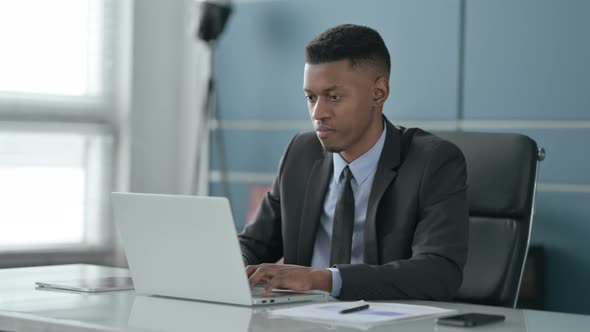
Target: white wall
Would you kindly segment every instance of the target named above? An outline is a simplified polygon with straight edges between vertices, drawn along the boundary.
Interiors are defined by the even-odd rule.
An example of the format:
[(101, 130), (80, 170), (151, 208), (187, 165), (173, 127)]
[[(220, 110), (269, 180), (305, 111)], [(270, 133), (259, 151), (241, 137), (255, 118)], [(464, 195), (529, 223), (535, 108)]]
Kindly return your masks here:
[[(195, 38), (195, 30), (198, 25), (198, 7), (193, 0), (174, 1), (156, 0), (131, 0), (129, 19), (133, 21), (130, 33), (131, 45), (124, 40), (121, 54), (123, 71), (127, 76), (122, 79), (118, 142), (116, 191), (175, 194), (190, 194), (195, 160), (195, 144), (201, 111), (204, 105), (204, 98), (209, 69), (207, 47)], [(126, 262), (118, 236), (113, 242), (114, 252), (112, 259), (107, 259), (106, 264), (124, 266)]]
[(195, 1), (136, 0), (134, 4), (133, 44), (130, 118), (130, 146), (129, 191), (136, 192), (183, 194), (189, 194), (193, 167), (196, 133), (199, 118), (198, 113), (202, 107), (206, 80), (208, 73), (208, 59), (205, 45), (194, 38), (197, 16)]

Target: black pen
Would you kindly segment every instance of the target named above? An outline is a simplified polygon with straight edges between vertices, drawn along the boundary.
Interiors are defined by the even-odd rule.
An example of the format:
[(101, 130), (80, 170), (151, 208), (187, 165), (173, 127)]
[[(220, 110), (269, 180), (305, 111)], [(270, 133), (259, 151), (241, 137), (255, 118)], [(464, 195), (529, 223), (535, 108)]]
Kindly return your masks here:
[(342, 314), (346, 314), (361, 311), (369, 308), (369, 304), (365, 304), (360, 306), (346, 309), (340, 311), (339, 313)]

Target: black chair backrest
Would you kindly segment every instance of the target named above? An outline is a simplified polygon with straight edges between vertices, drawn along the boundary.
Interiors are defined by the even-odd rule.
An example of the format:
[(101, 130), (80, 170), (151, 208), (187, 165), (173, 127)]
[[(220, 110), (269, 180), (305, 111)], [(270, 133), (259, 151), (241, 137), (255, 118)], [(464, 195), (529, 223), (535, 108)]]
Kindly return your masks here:
[(436, 132), (435, 134), (456, 144), (464, 153), (467, 165), (467, 178), (470, 221), (468, 258), (464, 271), (464, 278), (456, 300), (466, 302), (511, 307), (515, 307), (529, 243), (538, 168), (538, 148), (536, 142), (527, 136), (516, 134), (469, 132)]

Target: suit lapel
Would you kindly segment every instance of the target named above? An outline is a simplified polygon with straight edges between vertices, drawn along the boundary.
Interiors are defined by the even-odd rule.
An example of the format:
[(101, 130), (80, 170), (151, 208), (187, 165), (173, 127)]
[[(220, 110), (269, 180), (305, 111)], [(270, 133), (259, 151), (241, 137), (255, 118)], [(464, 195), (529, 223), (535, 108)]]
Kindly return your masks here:
[(376, 229), (377, 225), (376, 215), (382, 196), (393, 181), (397, 175), (397, 168), (400, 164), (401, 142), (401, 133), (399, 129), (386, 120), (387, 130), (384, 146), (377, 167), (372, 186), (368, 202), (364, 236), (365, 244), (364, 260), (366, 264), (370, 264), (374, 265), (379, 264)]
[(299, 265), (310, 266), (311, 262), (317, 231), (325, 196), (332, 173), (333, 168), (332, 157), (332, 153), (325, 153), (323, 159), (316, 160), (307, 181), (301, 221), (298, 248), (298, 257), (297, 261)]

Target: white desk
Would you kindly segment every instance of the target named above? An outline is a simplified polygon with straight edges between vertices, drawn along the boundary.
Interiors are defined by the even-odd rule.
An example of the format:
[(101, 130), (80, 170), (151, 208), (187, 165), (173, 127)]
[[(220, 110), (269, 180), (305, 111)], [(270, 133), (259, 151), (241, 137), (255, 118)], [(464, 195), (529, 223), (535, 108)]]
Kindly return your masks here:
[[(137, 296), (131, 291), (90, 294), (36, 290), (33, 282), (43, 280), (59, 280), (101, 276), (128, 276), (128, 270), (88, 265), (62, 265), (54, 266), (8, 269), (0, 270), (0, 331), (169, 331), (349, 331), (359, 331), (354, 328), (345, 328), (297, 320), (269, 318), (267, 313), (277, 306), (254, 309), (244, 307), (151, 297)], [(520, 310), (452, 303), (417, 301), (404, 301), (408, 303), (422, 304), (455, 309), (461, 312), (479, 312), (503, 314), (507, 317), (504, 323), (478, 327), (474, 331), (590, 331), (590, 316), (528, 310)], [(433, 318), (396, 322), (375, 327), (369, 331), (436, 331), (441, 332), (468, 331), (473, 329), (443, 327), (436, 325)]]

